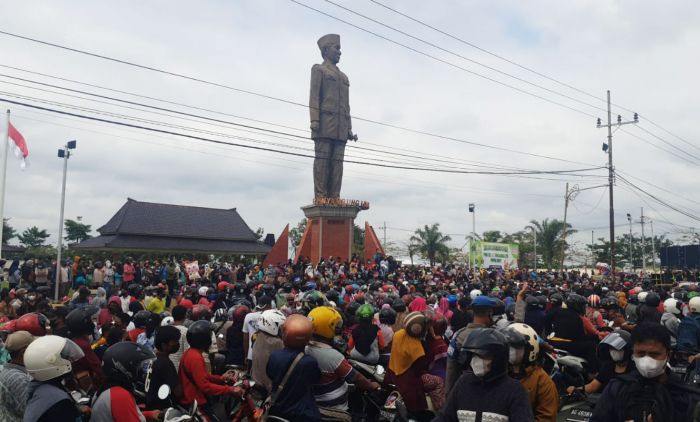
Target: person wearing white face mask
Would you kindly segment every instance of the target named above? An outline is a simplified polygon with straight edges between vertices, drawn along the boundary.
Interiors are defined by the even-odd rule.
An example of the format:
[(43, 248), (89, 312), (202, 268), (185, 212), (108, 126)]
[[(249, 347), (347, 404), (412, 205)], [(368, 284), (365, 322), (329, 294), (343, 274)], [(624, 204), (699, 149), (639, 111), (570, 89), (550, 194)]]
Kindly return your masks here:
[(671, 349), (670, 336), (666, 328), (657, 323), (646, 322), (637, 325), (631, 335), (632, 349), (632, 358), (636, 366), (636, 370), (611, 380), (598, 400), (590, 422), (624, 422), (628, 421), (661, 422), (685, 422), (694, 420), (693, 414), (700, 397), (700, 391), (684, 384), (666, 368)]
[(559, 405), (559, 394), (553, 380), (539, 365), (540, 338), (532, 327), (523, 323), (513, 323), (502, 331), (509, 343), (509, 353), (510, 375), (520, 382), (527, 394), (534, 416), (534, 422), (556, 422)]
[[(632, 350), (631, 335), (626, 331), (622, 330), (618, 330), (609, 335), (598, 345), (597, 354), (601, 364), (599, 371), (593, 380), (581, 388), (587, 394), (600, 393), (612, 379), (629, 373), (635, 369), (635, 366), (631, 359)], [(567, 388), (567, 393), (572, 394), (577, 387), (572, 386)]]
[(494, 328), (476, 328), (469, 334), (461, 350), (467, 357), (466, 365), (469, 369), (458, 379), (448, 397), (446, 405), (437, 415), (433, 422), (472, 422), (483, 421), (506, 422), (530, 422), (534, 420), (533, 414), (526, 392), (518, 382), (508, 376), (509, 345), (504, 334)]

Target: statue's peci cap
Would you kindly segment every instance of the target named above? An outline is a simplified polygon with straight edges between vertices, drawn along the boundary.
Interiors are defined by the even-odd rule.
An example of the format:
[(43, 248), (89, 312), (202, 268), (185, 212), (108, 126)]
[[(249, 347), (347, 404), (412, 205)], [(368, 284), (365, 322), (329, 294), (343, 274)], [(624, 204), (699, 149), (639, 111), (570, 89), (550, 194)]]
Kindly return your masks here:
[(320, 38), (317, 42), (318, 47), (322, 50), (325, 47), (334, 44), (340, 44), (340, 36), (337, 34), (327, 34)]

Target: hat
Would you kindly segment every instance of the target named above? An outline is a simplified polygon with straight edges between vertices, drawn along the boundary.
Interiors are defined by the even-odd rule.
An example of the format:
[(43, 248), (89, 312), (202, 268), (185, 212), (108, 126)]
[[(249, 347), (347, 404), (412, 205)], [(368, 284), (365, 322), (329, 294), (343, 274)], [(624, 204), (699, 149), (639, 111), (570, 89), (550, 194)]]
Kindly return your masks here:
[(13, 333), (8, 336), (5, 342), (5, 347), (8, 351), (12, 352), (16, 352), (21, 350), (26, 347), (32, 342), (34, 341), (34, 337), (29, 332), (20, 330)]
[(336, 34), (328, 34), (323, 36), (317, 41), (318, 48), (322, 50), (323, 50), (323, 48), (332, 44), (339, 44), (340, 42), (340, 36)]
[(483, 296), (477, 296), (472, 302), (472, 307), (484, 307), (491, 308), (496, 306), (496, 302), (491, 297), (485, 296), (481, 295)]

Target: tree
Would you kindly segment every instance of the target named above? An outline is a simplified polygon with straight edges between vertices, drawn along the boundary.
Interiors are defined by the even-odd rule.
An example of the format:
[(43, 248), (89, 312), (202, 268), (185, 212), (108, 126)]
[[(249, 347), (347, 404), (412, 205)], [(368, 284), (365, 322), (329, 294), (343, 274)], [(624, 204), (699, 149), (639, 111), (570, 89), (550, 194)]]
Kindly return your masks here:
[[(630, 264), (630, 234), (626, 234), (616, 237), (616, 262), (627, 266), (632, 270), (644, 267), (642, 260), (643, 255), (642, 250), (646, 258), (647, 267), (652, 267), (652, 250), (651, 245), (652, 239), (649, 235), (645, 237), (643, 246), (641, 236), (632, 236), (632, 242), (631, 246), (632, 254), (632, 261)], [(610, 263), (610, 242), (603, 238), (598, 238), (596, 245), (588, 245), (590, 250), (592, 250), (594, 258), (597, 262)], [(654, 242), (656, 255), (653, 260), (659, 260), (661, 248), (670, 246), (674, 243), (663, 235), (661, 236), (654, 236)]]
[(29, 248), (34, 248), (39, 247), (44, 245), (44, 243), (49, 236), (46, 230), (40, 230), (35, 225), (29, 228), (24, 230), (21, 234), (17, 236), (21, 244)]
[(435, 223), (431, 226), (425, 225), (424, 228), (415, 229), (415, 235), (411, 236), (410, 241), (416, 244), (418, 250), (424, 258), (428, 259), (431, 266), (435, 265), (436, 259), (440, 253), (445, 254), (445, 253), (449, 254), (449, 249), (446, 243), (452, 240), (450, 236), (443, 235), (439, 229), (439, 223)]
[(361, 257), (364, 256), (365, 230), (356, 224), (355, 223), (353, 233), (353, 242), (352, 253), (357, 255)]
[(503, 234), (499, 231), (497, 230), (493, 230), (491, 231), (487, 231), (483, 232), (482, 239), (483, 241), (488, 242), (501, 242), (503, 239), (504, 235), (508, 236), (506, 235), (508, 234)]
[(303, 218), (294, 228), (290, 229), (289, 233), (295, 253), (297, 249), (300, 244), (302, 237), (306, 229), (307, 219)]
[(13, 228), (7, 223), (8, 219), (3, 219), (2, 244), (6, 244), (13, 238), (17, 236), (17, 231)]
[(264, 228), (260, 227), (258, 227), (254, 233), (255, 236), (257, 240), (260, 240), (264, 235)]
[(91, 230), (91, 225), (87, 225), (70, 219), (66, 219), (64, 223), (66, 232), (64, 239), (68, 242), (73, 242), (77, 243), (91, 238), (90, 234)]
[(541, 255), (546, 268), (551, 269), (563, 260), (562, 251), (566, 252), (567, 244), (562, 245), (564, 233), (571, 234), (577, 232), (571, 228), (571, 225), (567, 223), (565, 229), (563, 221), (555, 219), (552, 220), (546, 219), (541, 222), (535, 220), (531, 220), (530, 224), (527, 228), (531, 228), (537, 231), (537, 249), (538, 255)]

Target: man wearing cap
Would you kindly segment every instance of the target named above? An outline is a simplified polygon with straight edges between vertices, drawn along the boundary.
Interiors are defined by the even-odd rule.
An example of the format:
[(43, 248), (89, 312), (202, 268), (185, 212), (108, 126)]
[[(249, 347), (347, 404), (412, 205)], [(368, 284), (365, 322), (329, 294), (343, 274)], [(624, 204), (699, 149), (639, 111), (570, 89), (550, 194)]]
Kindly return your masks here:
[(473, 314), (473, 321), (463, 328), (454, 333), (448, 348), (448, 354), (445, 385), (446, 394), (448, 397), (452, 388), (463, 372), (464, 356), (460, 356), (460, 352), (465, 341), (471, 332), (478, 328), (489, 328), (492, 324), (493, 310), (496, 304), (495, 299), (484, 295), (475, 297), (471, 305)]
[(28, 390), (29, 384), (32, 378), (27, 372), (24, 365), (24, 353), (27, 347), (35, 338), (27, 331), (18, 331), (9, 335), (5, 342), (5, 348), (10, 352), (11, 360), (4, 365), (0, 371), (0, 420), (5, 421), (22, 421), (25, 412), (28, 395)]
[(314, 193), (316, 198), (339, 198), (342, 181), (344, 152), (347, 140), (357, 140), (357, 136), (352, 133), (349, 100), (349, 81), (346, 75), (338, 69), (337, 64), (340, 58), (340, 37), (336, 34), (327, 34), (320, 38), (317, 43), (324, 60), (322, 64), (316, 64), (312, 66), (309, 104), (312, 138), (315, 142), (314, 181)]

